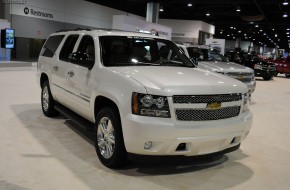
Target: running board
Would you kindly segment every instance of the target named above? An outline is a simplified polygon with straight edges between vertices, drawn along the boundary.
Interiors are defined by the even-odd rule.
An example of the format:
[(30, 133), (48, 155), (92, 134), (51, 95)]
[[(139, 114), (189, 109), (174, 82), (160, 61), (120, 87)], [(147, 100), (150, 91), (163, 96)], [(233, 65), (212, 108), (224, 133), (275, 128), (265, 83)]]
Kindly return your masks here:
[(86, 119), (73, 112), (73, 111), (69, 109), (57, 102), (55, 102), (54, 108), (58, 111), (63, 115), (68, 118), (74, 123), (84, 129), (89, 131), (93, 131), (94, 129), (94, 124), (89, 121)]

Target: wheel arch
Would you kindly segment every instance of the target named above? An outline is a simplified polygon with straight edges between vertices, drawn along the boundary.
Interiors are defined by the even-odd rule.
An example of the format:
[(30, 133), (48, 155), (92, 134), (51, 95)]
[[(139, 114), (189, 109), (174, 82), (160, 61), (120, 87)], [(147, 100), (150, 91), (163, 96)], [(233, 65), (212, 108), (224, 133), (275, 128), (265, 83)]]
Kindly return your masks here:
[(104, 96), (100, 95), (95, 98), (94, 107), (94, 116), (96, 119), (96, 116), (102, 108), (106, 107), (110, 107), (114, 109), (115, 109), (118, 114), (117, 116), (119, 119), (121, 123), (120, 111), (119, 108), (115, 102), (109, 98), (108, 98)]
[(42, 87), (42, 84), (46, 81), (50, 82), (49, 81), (49, 79), (47, 74), (45, 73), (41, 73), (40, 79), (39, 83), (40, 81), (40, 87)]

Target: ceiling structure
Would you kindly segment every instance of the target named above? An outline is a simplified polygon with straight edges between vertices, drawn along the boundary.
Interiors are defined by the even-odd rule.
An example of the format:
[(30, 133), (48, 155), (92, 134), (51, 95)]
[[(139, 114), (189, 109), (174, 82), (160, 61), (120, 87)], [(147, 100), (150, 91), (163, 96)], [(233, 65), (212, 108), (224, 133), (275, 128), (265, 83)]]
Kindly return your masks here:
[[(251, 41), (258, 45), (265, 45), (271, 47), (275, 47), (276, 45), (280, 48), (289, 49), (290, 39), (290, 0), (155, 0), (154, 2), (158, 2), (163, 9), (163, 11), (159, 13), (159, 18), (164, 19), (198, 20), (200, 20), (215, 25), (216, 29), (214, 37), (232, 40), (239, 38), (245, 41)], [(146, 17), (146, 11), (148, 0), (86, 0), (88, 1), (127, 12), (141, 16)], [(285, 1), (289, 2), (289, 4), (285, 5)], [(236, 11), (239, 7), (240, 11)]]

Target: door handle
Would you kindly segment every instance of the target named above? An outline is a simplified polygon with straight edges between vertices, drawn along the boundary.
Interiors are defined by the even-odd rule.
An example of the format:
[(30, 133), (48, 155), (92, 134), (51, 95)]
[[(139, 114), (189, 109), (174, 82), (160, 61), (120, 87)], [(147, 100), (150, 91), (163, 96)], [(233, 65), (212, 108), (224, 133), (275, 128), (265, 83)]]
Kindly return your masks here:
[(71, 78), (72, 77), (74, 76), (74, 72), (73, 71), (69, 71), (68, 74)]
[(58, 69), (58, 66), (55, 66), (52, 68), (56, 71), (58, 71), (59, 67)]

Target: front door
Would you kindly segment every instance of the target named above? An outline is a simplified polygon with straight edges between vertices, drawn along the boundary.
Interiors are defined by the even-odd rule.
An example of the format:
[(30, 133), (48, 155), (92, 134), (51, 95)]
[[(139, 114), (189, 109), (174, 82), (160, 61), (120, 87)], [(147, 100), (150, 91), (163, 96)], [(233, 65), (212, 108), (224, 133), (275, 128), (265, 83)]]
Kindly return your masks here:
[[(72, 103), (71, 105), (73, 110), (81, 115), (85, 116), (89, 115), (90, 111), (90, 104), (92, 91), (93, 77), (92, 71), (91, 67), (90, 70), (85, 64), (84, 66), (82, 62), (79, 62), (75, 63), (70, 63), (70, 68), (69, 66), (67, 81), (66, 85), (68, 89), (71, 93), (69, 94), (68, 95)], [(88, 35), (84, 35), (81, 39), (81, 40), (77, 49), (76, 48), (76, 52), (84, 54), (91, 60), (95, 61), (95, 45), (94, 41), (92, 37)]]

